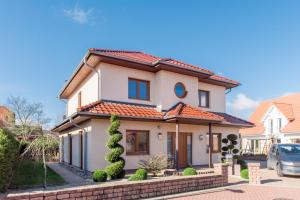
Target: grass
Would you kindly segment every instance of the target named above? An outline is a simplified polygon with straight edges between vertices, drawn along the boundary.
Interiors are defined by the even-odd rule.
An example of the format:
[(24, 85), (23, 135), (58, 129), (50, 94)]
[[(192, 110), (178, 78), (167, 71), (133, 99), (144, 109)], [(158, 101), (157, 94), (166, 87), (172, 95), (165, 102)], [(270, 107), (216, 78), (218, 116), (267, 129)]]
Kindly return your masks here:
[[(44, 172), (43, 163), (35, 161), (27, 160), (25, 160), (20, 163), (18, 168), (16, 171), (10, 187), (11, 189), (22, 188), (26, 188), (39, 186), (43, 186), (43, 182)], [(64, 179), (51, 169), (47, 166), (47, 185), (59, 185), (65, 183)]]

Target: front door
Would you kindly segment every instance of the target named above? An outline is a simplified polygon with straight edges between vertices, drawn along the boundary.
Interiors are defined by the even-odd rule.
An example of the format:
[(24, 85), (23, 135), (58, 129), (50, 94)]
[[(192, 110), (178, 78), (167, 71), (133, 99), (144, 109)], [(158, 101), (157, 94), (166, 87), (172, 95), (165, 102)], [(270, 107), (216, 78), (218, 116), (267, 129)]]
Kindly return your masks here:
[[(181, 168), (183, 168), (192, 165), (192, 133), (185, 133), (181, 132), (179, 133), (178, 154), (178, 167)], [(168, 152), (169, 160), (170, 162), (174, 162), (175, 155), (176, 141), (176, 134), (173, 132), (169, 132), (168, 135)], [(173, 166), (174, 168), (175, 163), (172, 163), (170, 166), (174, 165)]]

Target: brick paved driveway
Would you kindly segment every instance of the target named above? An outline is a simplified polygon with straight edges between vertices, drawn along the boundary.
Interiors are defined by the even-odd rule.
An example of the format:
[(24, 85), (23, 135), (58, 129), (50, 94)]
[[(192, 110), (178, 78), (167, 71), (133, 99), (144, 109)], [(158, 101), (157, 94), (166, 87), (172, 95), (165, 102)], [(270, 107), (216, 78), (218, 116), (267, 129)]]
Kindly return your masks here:
[(218, 191), (213, 191), (205, 193), (197, 194), (193, 196), (175, 198), (173, 199), (196, 200), (251, 200), (300, 200), (300, 190), (296, 188), (277, 187), (273, 186), (259, 186), (241, 185), (243, 186), (238, 186), (220, 190)]

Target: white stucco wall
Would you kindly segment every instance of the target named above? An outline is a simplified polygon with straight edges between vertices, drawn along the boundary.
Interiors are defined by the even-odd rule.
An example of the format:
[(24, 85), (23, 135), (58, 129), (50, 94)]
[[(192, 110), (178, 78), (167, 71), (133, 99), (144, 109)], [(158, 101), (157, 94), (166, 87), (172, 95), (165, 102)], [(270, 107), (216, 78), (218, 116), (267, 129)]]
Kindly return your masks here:
[(98, 75), (94, 72), (92, 72), (77, 88), (72, 94), (67, 101), (67, 116), (69, 116), (76, 112), (78, 107), (78, 93), (81, 92), (81, 102), (82, 106), (96, 101), (98, 100)]
[[(225, 112), (225, 87), (213, 85), (201, 82), (199, 82), (197, 77), (194, 77), (162, 70), (156, 73), (133, 69), (110, 64), (104, 63), (100, 63), (96, 68), (100, 75), (100, 81), (98, 84), (98, 73), (93, 72), (84, 80), (70, 96), (67, 101), (67, 117), (77, 111), (78, 103), (78, 93), (81, 92), (82, 100), (82, 105), (85, 105), (94, 102), (98, 100), (98, 89), (99, 91), (99, 99), (136, 103), (152, 105), (155, 105), (164, 110), (168, 109), (180, 101), (198, 107), (199, 103), (198, 94), (198, 89), (210, 91), (210, 108), (206, 109), (207, 110), (219, 112)], [(144, 100), (128, 99), (128, 78), (135, 78), (150, 81), (150, 101)], [(177, 82), (182, 82), (185, 86), (188, 93), (185, 98), (178, 98), (174, 92), (174, 87)]]
[[(199, 82), (198, 87), (199, 90), (203, 90), (211, 92), (210, 93), (210, 103), (209, 101), (210, 106), (208, 109), (202, 108), (209, 111), (222, 112), (226, 112), (226, 97), (225, 93), (226, 89), (225, 87), (209, 84), (201, 82)], [(197, 97), (198, 99), (198, 96)]]
[[(79, 134), (82, 130), (77, 128), (73, 128), (73, 129), (63, 132), (60, 136), (61, 139), (62, 137), (64, 142), (63, 147), (64, 149), (63, 152), (64, 163), (69, 163), (69, 141), (68, 134), (72, 134), (72, 164), (77, 167), (80, 167), (80, 138)], [(89, 143), (92, 139), (88, 137), (91, 135), (91, 123), (90, 121), (80, 125), (85, 131), (83, 133), (83, 168), (84, 168), (88, 169), (89, 163), (89, 154), (88, 156)], [(86, 153), (85, 151), (86, 148)]]
[[(167, 154), (167, 132), (175, 132), (175, 124), (167, 123), (142, 122), (126, 121), (121, 121), (120, 131), (124, 134), (121, 144), (126, 148), (126, 138), (125, 136), (126, 130), (150, 130), (150, 136), (149, 140), (150, 144), (150, 155)], [(88, 170), (93, 171), (99, 168), (105, 168), (108, 164), (105, 160), (105, 156), (108, 150), (105, 144), (108, 139), (108, 135), (106, 131), (109, 125), (109, 120), (99, 119), (97, 120), (92, 120), (91, 124), (92, 130), (88, 136)], [(208, 155), (206, 152), (208, 141), (206, 135), (208, 131), (208, 126), (186, 125), (181, 124), (180, 127), (180, 132), (192, 132), (193, 141), (192, 146), (192, 159), (193, 165), (203, 165), (208, 164)], [(125, 169), (135, 169), (139, 167), (137, 162), (150, 156), (145, 155), (140, 156), (130, 155), (126, 155), (125, 152), (122, 156), (126, 159), (126, 164)], [(217, 127), (213, 127), (212, 130), (216, 133), (223, 133), (221, 137), (226, 137), (227, 135), (233, 133), (238, 135), (238, 128)], [(218, 153), (213, 155), (213, 162), (220, 162), (221, 156), (222, 154)], [(158, 139), (157, 135), (159, 132), (162, 133), (161, 139)], [(200, 134), (204, 136), (202, 141), (199, 140), (199, 136)]]
[[(161, 107), (163, 110), (168, 109), (180, 101), (196, 107), (199, 105), (198, 92), (199, 89), (210, 91), (210, 108), (208, 110), (219, 112), (225, 112), (225, 87), (217, 86), (205, 83), (199, 82), (197, 77), (194, 77), (162, 70), (156, 73), (122, 67), (105, 63), (101, 63), (99, 66), (101, 73), (101, 99), (137, 103), (155, 105)], [(128, 78), (135, 78), (150, 81), (150, 101), (130, 99), (128, 97)], [(177, 82), (182, 82), (185, 86), (188, 93), (185, 98), (178, 98), (174, 92), (174, 87)]]

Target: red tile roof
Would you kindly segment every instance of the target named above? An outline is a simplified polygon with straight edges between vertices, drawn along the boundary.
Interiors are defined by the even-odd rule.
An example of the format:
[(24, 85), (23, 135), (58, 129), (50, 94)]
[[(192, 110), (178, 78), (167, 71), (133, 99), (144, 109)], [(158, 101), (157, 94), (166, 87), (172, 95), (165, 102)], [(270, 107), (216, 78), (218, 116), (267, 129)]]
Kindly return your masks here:
[(172, 65), (178, 67), (203, 73), (209, 74), (211, 76), (207, 79), (214, 80), (224, 82), (236, 85), (239, 85), (240, 83), (222, 76), (216, 75), (211, 71), (207, 69), (196, 66), (180, 61), (170, 58), (163, 58), (156, 56), (137, 51), (136, 51), (115, 50), (96, 48), (90, 48), (89, 51), (98, 54), (115, 57), (122, 59), (139, 62), (149, 65), (154, 66), (159, 63), (164, 64)]
[[(189, 119), (196, 120), (211, 121), (216, 124), (224, 125), (229, 126), (238, 126), (242, 127), (251, 126), (252, 124), (246, 121), (232, 116), (225, 113), (215, 113), (207, 111), (197, 108), (191, 106), (180, 102), (167, 111), (159, 112), (154, 106), (112, 101), (102, 100), (104, 101), (99, 101), (89, 104), (78, 109), (76, 116), (91, 116), (108, 118), (113, 114), (117, 115), (122, 118), (131, 118), (140, 119), (145, 121), (149, 120), (162, 121), (169, 121), (173, 119)], [(52, 131), (57, 131), (61, 127), (70, 122), (70, 119), (67, 119), (61, 123), (53, 128)]]
[(224, 118), (221, 116), (214, 114), (210, 112), (205, 111), (199, 108), (196, 108), (181, 102), (177, 104), (167, 112), (166, 111), (165, 117), (166, 119), (175, 117), (178, 118), (198, 119), (204, 120), (217, 121), (222, 121)]
[(169, 120), (174, 118), (181, 119), (190, 119), (199, 120), (212, 121), (226, 125), (252, 126), (252, 124), (246, 121), (224, 113), (216, 113), (205, 111), (200, 108), (193, 107), (184, 103), (180, 102), (175, 105), (170, 109), (168, 111), (162, 112), (157, 111), (155, 107), (146, 105), (135, 104), (119, 102), (105, 101), (98, 101), (82, 107), (79, 110), (80, 113), (93, 113), (93, 114), (109, 116), (112, 114), (115, 114), (121, 117), (128, 117), (148, 119), (161, 120)]
[(146, 106), (136, 105), (131, 104), (119, 103), (103, 101), (98, 101), (93, 103), (86, 106), (80, 108), (79, 110), (82, 112), (87, 112), (97, 114), (105, 115), (109, 115), (114, 114), (119, 116), (134, 117), (150, 118), (161, 119), (163, 118), (163, 113), (156, 111), (155, 108)]

